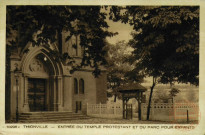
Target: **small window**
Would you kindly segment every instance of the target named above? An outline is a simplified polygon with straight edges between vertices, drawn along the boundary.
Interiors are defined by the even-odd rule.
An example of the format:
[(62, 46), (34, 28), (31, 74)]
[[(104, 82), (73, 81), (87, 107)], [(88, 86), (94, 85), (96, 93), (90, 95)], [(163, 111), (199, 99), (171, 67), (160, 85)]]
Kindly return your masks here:
[(80, 79), (79, 84), (79, 90), (80, 94), (84, 94), (84, 80), (82, 79)]
[(77, 94), (78, 94), (78, 82), (76, 78), (74, 78), (74, 93)]
[(82, 108), (82, 102), (80, 101), (76, 101), (76, 112), (77, 114), (79, 110), (80, 112)]

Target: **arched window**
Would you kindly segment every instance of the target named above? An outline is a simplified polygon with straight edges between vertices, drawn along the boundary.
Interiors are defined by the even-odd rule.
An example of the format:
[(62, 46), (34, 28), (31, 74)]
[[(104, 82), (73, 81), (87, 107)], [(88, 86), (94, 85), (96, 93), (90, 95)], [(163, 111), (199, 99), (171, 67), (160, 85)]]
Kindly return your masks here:
[(72, 42), (73, 53), (72, 51), (73, 56), (78, 56), (78, 43), (79, 45), (78, 40), (78, 36), (74, 35), (73, 36), (71, 39), (73, 40), (71, 40)]
[(79, 84), (79, 92), (82, 94), (84, 94), (84, 80), (82, 79), (80, 79)]
[(74, 93), (77, 94), (78, 94), (78, 81), (75, 77), (74, 79)]

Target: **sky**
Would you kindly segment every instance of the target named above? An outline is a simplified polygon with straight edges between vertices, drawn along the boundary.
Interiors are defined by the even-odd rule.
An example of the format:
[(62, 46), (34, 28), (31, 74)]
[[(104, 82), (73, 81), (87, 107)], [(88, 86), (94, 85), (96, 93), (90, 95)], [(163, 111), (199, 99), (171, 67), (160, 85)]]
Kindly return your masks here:
[(124, 40), (128, 42), (132, 37), (130, 34), (132, 31), (133, 27), (128, 24), (121, 23), (120, 21), (118, 22), (113, 22), (112, 20), (106, 19), (107, 22), (110, 27), (109, 26), (108, 31), (114, 32), (118, 32), (118, 35), (115, 36), (110, 38), (110, 37), (107, 38), (108, 42), (112, 44), (114, 44), (118, 42), (119, 41)]

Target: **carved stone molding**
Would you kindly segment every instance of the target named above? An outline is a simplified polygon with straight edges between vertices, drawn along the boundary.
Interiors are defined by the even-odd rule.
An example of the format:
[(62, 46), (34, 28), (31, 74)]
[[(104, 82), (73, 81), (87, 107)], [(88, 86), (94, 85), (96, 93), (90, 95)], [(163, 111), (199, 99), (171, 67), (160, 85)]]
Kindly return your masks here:
[(32, 60), (29, 65), (29, 70), (32, 72), (46, 72), (47, 74), (47, 71), (45, 67), (44, 66), (44, 65), (40, 60), (36, 59), (32, 59)]
[(70, 77), (70, 70), (72, 69), (71, 66), (64, 66), (64, 75), (69, 75)]
[(21, 65), (20, 61), (15, 60), (11, 60), (11, 64), (10, 71), (14, 71), (16, 68), (20, 71), (21, 70), (20, 63)]

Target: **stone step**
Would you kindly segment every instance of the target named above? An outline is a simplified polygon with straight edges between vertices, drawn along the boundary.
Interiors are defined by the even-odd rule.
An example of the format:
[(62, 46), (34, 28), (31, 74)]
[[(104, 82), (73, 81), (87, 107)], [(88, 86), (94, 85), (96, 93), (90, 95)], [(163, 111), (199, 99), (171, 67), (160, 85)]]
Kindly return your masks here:
[(77, 114), (79, 113), (67, 112), (55, 112), (50, 111), (46, 112), (34, 112), (20, 113), (23, 115), (40, 115), (47, 114), (45, 115), (54, 114)]
[(19, 118), (50, 118), (57, 117), (61, 118), (62, 116), (62, 118), (67, 117), (71, 117), (69, 118), (76, 117), (83, 117), (86, 115), (52, 115), (48, 116), (46, 115), (42, 116), (42, 115), (37, 116), (39, 115), (31, 116), (24, 116), (20, 115)]
[(71, 118), (57, 119), (39, 119), (41, 120), (38, 119), (34, 120), (36, 119), (23, 120), (24, 119), (18, 121), (21, 122), (43, 122), (56, 121), (62, 121), (75, 120), (89, 119), (91, 118), (83, 117), (85, 118)]
[(85, 119), (89, 119), (89, 117), (85, 115), (80, 113), (66, 112), (29, 112), (27, 113), (23, 113), (19, 114), (19, 122), (44, 122), (55, 121), (70, 120)]
[(84, 114), (76, 114), (72, 113), (74, 114), (36, 114), (30, 115), (24, 114), (20, 114), (20, 116), (30, 117), (37, 116), (49, 116), (47, 117), (52, 116), (80, 116)]
[(55, 117), (81, 117), (86, 115), (81, 115), (83, 114), (79, 115), (32, 115), (30, 116), (20, 115), (19, 118), (37, 118), (44, 117), (49, 118), (52, 117), (50, 118)]
[(42, 119), (38, 120), (40, 119), (36, 120), (31, 119), (27, 120), (19, 120), (19, 122), (26, 123), (35, 123), (48, 122), (52, 122), (56, 121), (55, 122), (61, 121), (65, 121), (69, 120), (67, 121), (72, 120), (78, 120), (87, 119), (91, 119), (88, 117), (85, 117), (81, 118), (71, 118), (57, 119)]
[(84, 116), (70, 117), (71, 116), (67, 117), (62, 117), (58, 116), (60, 117), (56, 116), (54, 117), (19, 117), (19, 119), (25, 120), (34, 119), (32, 120), (45, 119), (62, 119), (69, 118), (67, 119), (72, 118), (70, 119), (75, 118), (83, 118), (88, 116)]

